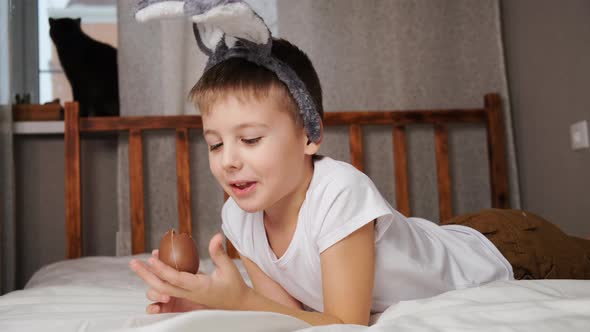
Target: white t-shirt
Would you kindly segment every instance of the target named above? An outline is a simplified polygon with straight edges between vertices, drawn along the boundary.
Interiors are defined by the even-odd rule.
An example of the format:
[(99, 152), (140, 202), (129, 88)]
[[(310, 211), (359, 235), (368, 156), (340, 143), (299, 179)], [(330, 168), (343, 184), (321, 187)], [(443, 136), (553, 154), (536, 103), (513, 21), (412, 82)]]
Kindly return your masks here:
[(376, 218), (375, 235), (375, 277), (372, 307), (372, 313), (382, 312), (390, 305), (399, 301), (433, 296), (449, 290), (471, 287), (497, 280), (508, 280), (513, 278), (512, 267), (491, 242), (476, 230), (459, 225), (439, 226), (422, 218), (407, 218), (392, 208), (379, 192), (370, 178), (347, 163), (325, 157), (315, 161), (312, 179), (299, 213), (297, 225), (290, 244), (282, 257), (277, 258), (269, 244), (263, 222), (263, 211), (252, 213), (244, 212), (230, 197), (222, 209), (222, 230), (241, 255), (247, 257), (295, 298), (316, 311), (323, 311), (320, 253)]

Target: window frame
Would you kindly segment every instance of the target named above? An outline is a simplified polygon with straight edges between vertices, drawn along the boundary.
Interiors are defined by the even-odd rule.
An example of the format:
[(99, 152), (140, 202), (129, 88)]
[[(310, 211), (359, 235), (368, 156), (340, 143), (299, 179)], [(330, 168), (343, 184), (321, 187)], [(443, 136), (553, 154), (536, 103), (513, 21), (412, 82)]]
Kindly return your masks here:
[(9, 0), (10, 4), (11, 26), (11, 75), (12, 99), (18, 94), (22, 95), (29, 94), (31, 103), (39, 103), (38, 44), (38, 19), (31, 19), (38, 17), (38, 0)]

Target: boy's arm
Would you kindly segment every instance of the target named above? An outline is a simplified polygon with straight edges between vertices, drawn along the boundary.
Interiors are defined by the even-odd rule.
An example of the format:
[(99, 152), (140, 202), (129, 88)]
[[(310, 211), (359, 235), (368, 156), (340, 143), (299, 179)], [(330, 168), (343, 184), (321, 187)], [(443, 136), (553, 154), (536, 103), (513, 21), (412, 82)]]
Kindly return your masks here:
[(245, 310), (268, 311), (289, 315), (305, 321), (312, 325), (343, 324), (341, 323), (351, 324), (368, 325), (370, 314), (374, 277), (374, 223), (370, 222), (366, 225), (324, 251), (321, 255), (323, 295), (324, 301), (324, 313), (307, 312), (280, 304), (276, 301), (264, 296), (255, 289), (249, 291), (244, 300), (236, 309)]
[(302, 308), (301, 302), (292, 297), (283, 287), (264, 273), (254, 262), (242, 255), (239, 255), (247, 271), (255, 290), (260, 294), (276, 302), (284, 305), (288, 307), (301, 310)]
[(322, 252), (321, 257), (322, 279), (324, 306), (324, 312), (333, 313), (347, 323), (363, 325), (368, 325), (370, 318), (375, 272), (375, 261), (374, 220)]

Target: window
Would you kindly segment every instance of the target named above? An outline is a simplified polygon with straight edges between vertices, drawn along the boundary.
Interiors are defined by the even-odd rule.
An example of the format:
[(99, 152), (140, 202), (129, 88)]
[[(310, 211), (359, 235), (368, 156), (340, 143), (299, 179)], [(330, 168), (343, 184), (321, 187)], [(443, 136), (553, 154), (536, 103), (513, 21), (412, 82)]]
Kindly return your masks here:
[(38, 0), (38, 66), (38, 80), (39, 102), (44, 103), (59, 98), (62, 104), (73, 99), (70, 85), (62, 69), (54, 46), (49, 34), (49, 18), (81, 18), (83, 31), (92, 38), (111, 45), (117, 48), (117, 23), (116, 0)]

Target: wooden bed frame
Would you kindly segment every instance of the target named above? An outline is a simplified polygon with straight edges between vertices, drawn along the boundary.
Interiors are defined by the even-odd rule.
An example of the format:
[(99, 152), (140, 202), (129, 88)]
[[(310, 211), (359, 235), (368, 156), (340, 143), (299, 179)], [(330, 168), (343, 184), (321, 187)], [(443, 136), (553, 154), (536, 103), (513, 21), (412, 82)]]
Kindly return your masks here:
[[(363, 157), (362, 125), (386, 125), (392, 127), (396, 204), (396, 209), (405, 215), (410, 216), (407, 158), (406, 126), (416, 124), (432, 124), (434, 129), (440, 221), (453, 217), (452, 207), (451, 184), (448, 150), (448, 137), (447, 124), (452, 123), (486, 123), (492, 207), (501, 208), (509, 208), (507, 165), (505, 150), (505, 140), (500, 95), (491, 93), (484, 96), (484, 107), (476, 109), (449, 109), (429, 110), (326, 112), (324, 118), (324, 126), (349, 126), (351, 162), (357, 169), (364, 170)], [(191, 234), (191, 222), (192, 214), (190, 202), (191, 193), (189, 159), (189, 144), (188, 129), (202, 129), (201, 117), (195, 115), (80, 118), (78, 104), (74, 102), (65, 104), (65, 180), (66, 202), (66, 258), (77, 258), (82, 256), (82, 225), (80, 149), (81, 134), (89, 132), (127, 132), (129, 136), (130, 215), (132, 239), (132, 254), (145, 253), (144, 210), (143, 133), (149, 130), (170, 129), (176, 132), (176, 159), (179, 231)], [(228, 242), (228, 253), (233, 257), (239, 257), (234, 248)]]

